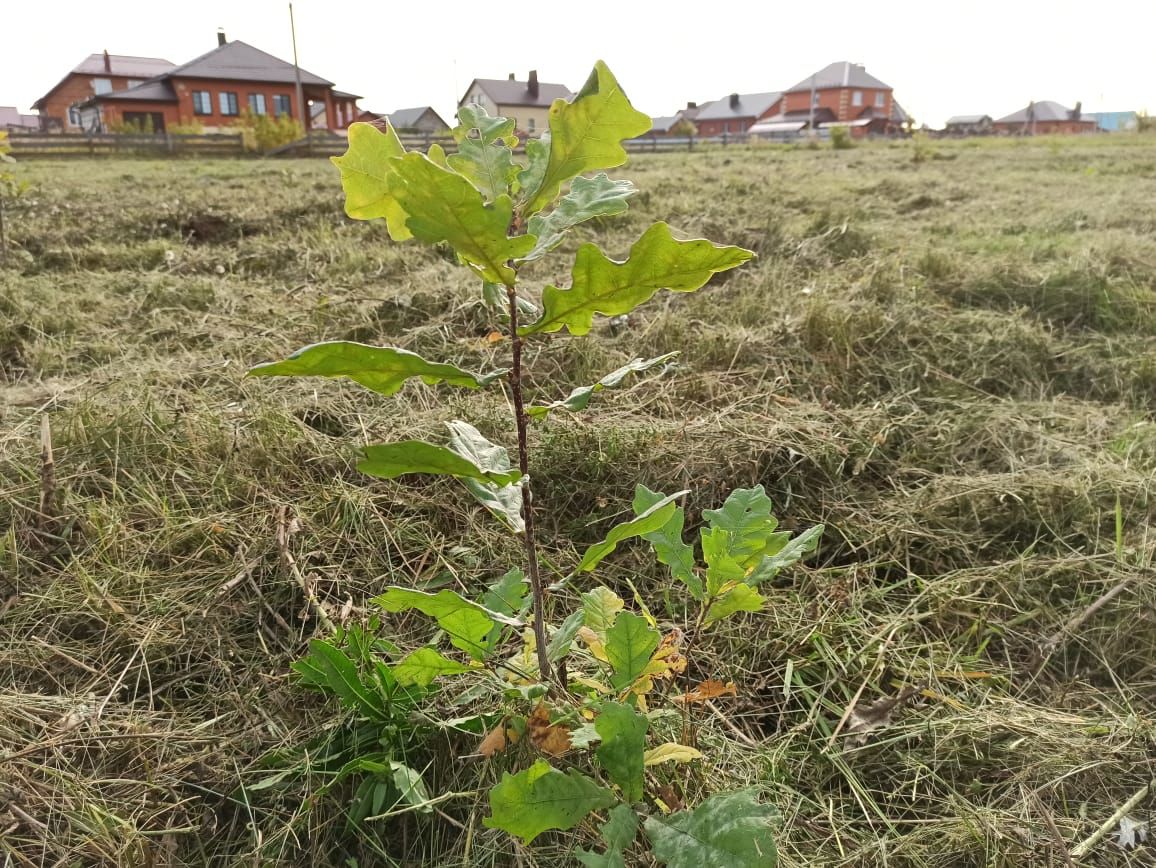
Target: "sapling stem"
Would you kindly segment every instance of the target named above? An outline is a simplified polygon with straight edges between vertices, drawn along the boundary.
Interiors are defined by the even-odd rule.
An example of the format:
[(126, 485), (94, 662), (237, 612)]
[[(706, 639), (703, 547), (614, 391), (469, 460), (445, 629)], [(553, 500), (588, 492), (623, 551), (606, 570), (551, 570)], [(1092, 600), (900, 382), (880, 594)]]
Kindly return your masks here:
[(522, 338), (518, 333), (518, 315), (516, 291), (514, 285), (507, 285), (512, 346), (512, 365), (508, 379), (513, 397), (515, 418), (517, 431), (519, 469), (523, 475), (522, 486), (522, 513), (525, 526), (524, 537), (528, 571), (533, 599), (533, 625), (540, 676), (543, 682), (551, 681), (551, 669), (547, 652), (547, 641), (544, 619), (544, 594), (536, 546), (532, 491), (528, 468), (528, 417), (525, 411), (521, 375)]

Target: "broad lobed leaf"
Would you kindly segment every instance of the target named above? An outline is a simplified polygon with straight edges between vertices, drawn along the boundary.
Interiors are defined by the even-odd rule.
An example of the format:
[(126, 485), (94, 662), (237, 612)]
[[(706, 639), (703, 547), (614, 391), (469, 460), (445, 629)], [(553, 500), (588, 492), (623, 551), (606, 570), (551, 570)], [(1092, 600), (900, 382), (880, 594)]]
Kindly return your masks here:
[(424, 647), (416, 650), (404, 658), (395, 665), (393, 671), (398, 683), (403, 686), (416, 685), (426, 688), (441, 675), (457, 674), (469, 671), (469, 667), (459, 662), (445, 657), (432, 647)]
[[(669, 567), (673, 577), (686, 584), (693, 598), (701, 601), (703, 594), (702, 582), (695, 571), (694, 547), (685, 543), (682, 536), (685, 519), (685, 510), (678, 506), (665, 525), (657, 530), (643, 535), (643, 539), (650, 543), (659, 561)], [(638, 516), (666, 497), (662, 493), (653, 491), (641, 484), (637, 484), (632, 508)]]
[(408, 588), (392, 587), (372, 601), (387, 611), (396, 613), (416, 609), (426, 615), (434, 618), (450, 638), (451, 644), (465, 651), (476, 660), (483, 660), (489, 651), (486, 640), (495, 625), (522, 626), (522, 622), (517, 618), (497, 612), (465, 599), (455, 592), (447, 589), (432, 594)]
[(627, 313), (663, 289), (680, 292), (694, 291), (706, 284), (713, 274), (734, 268), (751, 259), (754, 254), (739, 247), (717, 245), (701, 239), (681, 241), (674, 238), (668, 225), (661, 222), (653, 225), (631, 248), (628, 258), (620, 263), (610, 259), (593, 244), (583, 244), (578, 250), (572, 272), (571, 289), (562, 289), (548, 284), (542, 293), (543, 314), (538, 321), (518, 330), (522, 334), (554, 332), (566, 327), (573, 335), (584, 335), (591, 330), (595, 314), (614, 316)]
[(627, 198), (637, 192), (631, 181), (623, 180), (612, 180), (604, 173), (589, 179), (580, 176), (574, 178), (570, 191), (560, 199), (552, 211), (547, 216), (537, 215), (531, 216), (527, 223), (528, 233), (536, 237), (535, 247), (521, 260), (527, 262), (538, 259), (561, 243), (567, 231), (573, 227), (594, 217), (609, 216), (621, 213), (628, 209)]
[(396, 443), (367, 446), (363, 451), (363, 458), (357, 465), (358, 470), (369, 475), (381, 478), (393, 478), (410, 473), (423, 473), (449, 476), (506, 486), (518, 481), (522, 474), (517, 470), (491, 471), (483, 469), (472, 461), (445, 447), (414, 440), (409, 440)]
[(346, 195), (345, 210), (348, 217), (364, 220), (385, 218), (390, 236), (394, 241), (405, 241), (413, 236), (405, 225), (407, 215), (392, 193), (393, 160), (403, 155), (405, 150), (392, 127), (387, 124), (384, 131), (366, 123), (353, 123), (348, 129), (348, 147), (345, 155), (330, 158), (340, 171), (343, 189)]
[(644, 828), (651, 841), (654, 856), (669, 868), (774, 868), (778, 859), (769, 822), (778, 815), (774, 807), (759, 803), (755, 790), (741, 790), (712, 796), (696, 808), (666, 817), (650, 816), (645, 821)]
[(334, 341), (308, 345), (281, 361), (259, 364), (249, 370), (248, 376), (301, 376), (346, 377), (382, 395), (389, 396), (400, 390), (408, 378), (418, 377), (431, 386), (441, 382), (472, 389), (484, 387), (506, 372), (501, 370), (482, 375), (471, 373), (451, 364), (430, 362), (412, 351), (391, 347), (379, 347), (348, 341)]
[(624, 801), (629, 804), (641, 800), (643, 796), (644, 752), (649, 721), (630, 706), (615, 702), (605, 702), (594, 724), (597, 733), (601, 738), (601, 743), (596, 752), (597, 759), (611, 781), (621, 788)]
[(483, 825), (505, 831), (520, 838), (528, 845), (544, 831), (552, 829), (567, 830), (574, 827), (593, 811), (607, 808), (616, 801), (613, 793), (572, 768), (567, 775), (553, 768), (544, 760), (538, 760), (531, 767), (513, 775), (504, 772), (500, 783), (490, 791), (491, 815), (483, 819)]
[(627, 154), (621, 145), (621, 141), (647, 133), (652, 126), (650, 117), (633, 108), (614, 76), (604, 62), (598, 61), (587, 81), (571, 103), (558, 98), (551, 106), (549, 116), (550, 142), (549, 158), (540, 182), (535, 188), (527, 190), (527, 200), (522, 213), (528, 215), (535, 214), (554, 200), (563, 184), (573, 178), (588, 171), (616, 167), (626, 162)]
[(620, 542), (652, 532), (664, 527), (674, 512), (676, 499), (688, 493), (687, 489), (668, 496), (654, 504), (641, 514), (612, 528), (604, 540), (591, 546), (585, 553), (575, 572), (587, 572), (593, 569), (601, 560), (614, 551)]
[(605, 652), (613, 671), (611, 683), (616, 690), (623, 690), (628, 687), (644, 672), (660, 642), (660, 634), (645, 619), (631, 612), (619, 613), (614, 624), (606, 633)]
[[(450, 450), (472, 463), (487, 474), (503, 474), (518, 473), (512, 469), (508, 452), (505, 448), (491, 442), (469, 423), (458, 420), (447, 423), (450, 430)], [(525, 529), (523, 513), (523, 492), (520, 484), (505, 484), (500, 482), (468, 477), (458, 477), (464, 486), (480, 503), (515, 533), (523, 533)]]

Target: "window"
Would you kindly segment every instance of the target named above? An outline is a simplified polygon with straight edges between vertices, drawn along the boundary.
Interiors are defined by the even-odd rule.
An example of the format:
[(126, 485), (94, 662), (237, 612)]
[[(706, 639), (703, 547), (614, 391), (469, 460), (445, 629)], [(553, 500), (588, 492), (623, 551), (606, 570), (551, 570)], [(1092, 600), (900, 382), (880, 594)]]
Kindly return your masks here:
[(238, 100), (236, 92), (221, 92), (219, 95), (219, 106), (221, 115), (238, 115)]
[(68, 110), (68, 121), (71, 126), (81, 126), (81, 121), (80, 114), (78, 108), (75, 106), (70, 106)]
[(93, 91), (98, 95), (108, 93), (112, 91), (112, 86), (111, 79), (105, 78), (94, 78), (92, 81)]
[(885, 104), (885, 96), (884, 92), (876, 92), (875, 99), (875, 107), (880, 108), (884, 108)]
[(142, 80), (138, 79), (128, 79), (126, 83), (126, 88), (132, 88), (138, 86), (142, 84)]
[(195, 115), (208, 115), (212, 114), (212, 103), (210, 91), (193, 91), (192, 96), (193, 110)]
[(287, 95), (279, 94), (273, 96), (273, 112), (275, 116), (284, 114), (287, 115), (292, 115), (290, 97)]
[(820, 101), (820, 96), (817, 90), (812, 93), (812, 106), (818, 106)]
[(264, 94), (259, 94), (250, 93), (248, 96), (248, 105), (249, 109), (253, 114), (260, 115), (266, 114), (266, 102)]
[(529, 118), (527, 122), (528, 126), (528, 132), (532, 134), (536, 131), (536, 122), (534, 118)]
[(863, 106), (863, 92), (857, 90), (853, 91), (852, 98), (852, 102), (853, 106)]

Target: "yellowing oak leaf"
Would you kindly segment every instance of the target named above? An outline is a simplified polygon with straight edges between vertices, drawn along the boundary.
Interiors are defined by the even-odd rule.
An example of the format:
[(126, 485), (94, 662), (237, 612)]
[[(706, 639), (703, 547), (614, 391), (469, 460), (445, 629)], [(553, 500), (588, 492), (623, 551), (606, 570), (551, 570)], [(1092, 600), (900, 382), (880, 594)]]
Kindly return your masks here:
[[(519, 330), (521, 334), (554, 332), (566, 327), (572, 335), (585, 335), (591, 330), (595, 314), (614, 316), (628, 313), (663, 289), (679, 292), (690, 292), (701, 288), (715, 273), (735, 268), (753, 257), (753, 253), (738, 247), (717, 245), (702, 239), (681, 241), (674, 238), (668, 225), (660, 222), (653, 225), (634, 243), (626, 260), (620, 262), (610, 259), (595, 244), (587, 243), (579, 247), (572, 270), (571, 288), (565, 290), (549, 284), (543, 291), (542, 300), (543, 312), (539, 320)], [(657, 528), (647, 528), (646, 534)]]
[(712, 679), (708, 679), (683, 695), (672, 698), (674, 702), (685, 704), (702, 703), (715, 698), (727, 695), (737, 696), (737, 689), (735, 684), (732, 680), (725, 683)]
[(694, 748), (676, 743), (667, 743), (644, 752), (644, 766), (651, 766), (669, 762), (687, 763), (693, 760), (702, 758), (701, 752)]

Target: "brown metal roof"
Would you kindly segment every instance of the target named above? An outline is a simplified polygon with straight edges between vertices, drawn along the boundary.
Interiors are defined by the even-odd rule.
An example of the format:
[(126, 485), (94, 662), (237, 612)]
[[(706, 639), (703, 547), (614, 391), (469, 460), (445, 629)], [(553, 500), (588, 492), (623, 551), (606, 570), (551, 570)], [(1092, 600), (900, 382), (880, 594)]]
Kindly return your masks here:
[(106, 69), (105, 52), (90, 55), (58, 82), (31, 106), (36, 109), (40, 109), (49, 96), (75, 74), (97, 76), (113, 76), (145, 79), (154, 77), (174, 68), (174, 64), (165, 59), (157, 58), (117, 55), (108, 54), (108, 69)]
[(531, 96), (528, 82), (509, 79), (475, 79), (465, 93), (468, 93), (476, 83), (497, 105), (549, 107), (556, 98), (571, 99), (573, 94), (565, 85), (542, 82), (539, 85), (537, 97)]
[[(274, 83), (295, 83), (294, 65), (238, 40), (221, 45), (189, 62), (169, 70), (167, 76), (176, 77), (235, 80)], [(302, 84), (331, 87), (333, 83), (301, 68), (300, 72)]]

